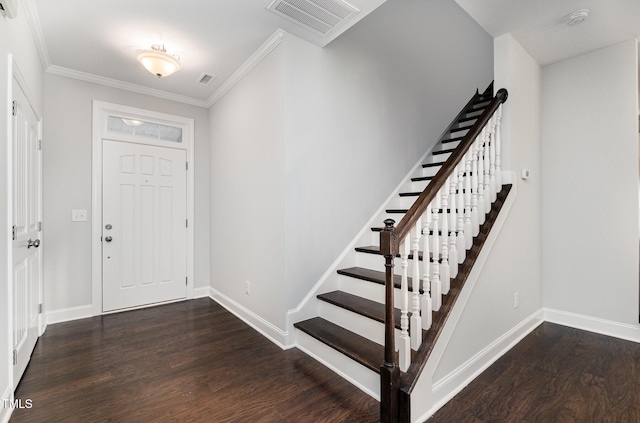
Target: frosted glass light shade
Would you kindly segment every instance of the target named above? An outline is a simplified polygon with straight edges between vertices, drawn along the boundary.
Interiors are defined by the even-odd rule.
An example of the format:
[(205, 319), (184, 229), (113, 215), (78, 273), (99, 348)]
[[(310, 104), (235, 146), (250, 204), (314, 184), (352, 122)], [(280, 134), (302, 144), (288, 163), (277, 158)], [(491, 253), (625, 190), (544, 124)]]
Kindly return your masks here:
[(159, 77), (165, 77), (170, 75), (181, 69), (179, 59), (175, 56), (168, 54), (163, 46), (153, 45), (152, 49), (138, 50), (137, 53), (137, 60), (151, 73)]

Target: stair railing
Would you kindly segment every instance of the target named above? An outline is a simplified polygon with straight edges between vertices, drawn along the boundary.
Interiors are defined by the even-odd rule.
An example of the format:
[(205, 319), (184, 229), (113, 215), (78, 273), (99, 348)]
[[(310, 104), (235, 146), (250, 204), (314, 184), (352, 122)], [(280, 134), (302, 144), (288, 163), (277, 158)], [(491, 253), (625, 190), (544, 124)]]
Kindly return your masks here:
[[(478, 235), (479, 228), (502, 186), (500, 153), (500, 125), (502, 114), (502, 105), (509, 95), (505, 89), (500, 89), (465, 135), (458, 145), (398, 224), (391, 219), (384, 220), (385, 226), (380, 235), (380, 250), (385, 259), (385, 347), (384, 362), (381, 368), (381, 423), (399, 422), (398, 396), (401, 371), (406, 372), (411, 362), (411, 350), (417, 350), (422, 342), (422, 330), (431, 327), (432, 311), (438, 311), (442, 303), (441, 294), (446, 294), (449, 289), (450, 278), (457, 274), (458, 265), (464, 261), (467, 250), (471, 248), (474, 236)], [(396, 361), (394, 305), (394, 260), (398, 255), (401, 260), (401, 315), (398, 357), (399, 365)], [(420, 268), (419, 250), (421, 243), (423, 248), (422, 272)], [(410, 257), (413, 263), (410, 272), (408, 261)], [(420, 294), (421, 275), (423, 295)], [(432, 264), (429, 256), (435, 257)], [(413, 277), (409, 284), (409, 273)]]

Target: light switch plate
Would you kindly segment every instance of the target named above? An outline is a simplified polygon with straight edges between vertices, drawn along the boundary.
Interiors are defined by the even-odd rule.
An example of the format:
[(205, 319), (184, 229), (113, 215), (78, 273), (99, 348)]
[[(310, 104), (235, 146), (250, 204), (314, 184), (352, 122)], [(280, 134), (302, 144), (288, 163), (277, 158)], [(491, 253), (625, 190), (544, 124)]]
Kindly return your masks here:
[(87, 210), (72, 210), (72, 214), (71, 219), (74, 222), (80, 222), (87, 221)]

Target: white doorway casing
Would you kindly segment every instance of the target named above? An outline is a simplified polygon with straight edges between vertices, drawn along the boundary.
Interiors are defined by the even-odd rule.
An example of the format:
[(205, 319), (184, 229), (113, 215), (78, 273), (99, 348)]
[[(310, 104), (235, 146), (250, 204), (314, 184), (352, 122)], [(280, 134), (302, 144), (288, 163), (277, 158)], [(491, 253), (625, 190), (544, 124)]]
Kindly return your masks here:
[[(156, 112), (110, 103), (93, 100), (92, 168), (92, 305), (93, 315), (103, 314), (103, 256), (102, 252), (103, 220), (103, 144), (105, 139), (151, 146), (172, 148), (185, 151), (188, 164), (186, 182), (186, 215), (188, 223), (186, 238), (186, 273), (187, 277), (186, 288), (186, 299), (193, 299), (194, 285), (193, 271), (194, 219), (194, 154), (193, 150), (194, 130), (194, 123), (193, 119)], [(109, 129), (108, 120), (110, 116), (162, 125), (180, 129), (182, 134), (181, 142), (140, 137), (130, 134), (115, 132)], [(152, 304), (139, 306), (144, 307)]]

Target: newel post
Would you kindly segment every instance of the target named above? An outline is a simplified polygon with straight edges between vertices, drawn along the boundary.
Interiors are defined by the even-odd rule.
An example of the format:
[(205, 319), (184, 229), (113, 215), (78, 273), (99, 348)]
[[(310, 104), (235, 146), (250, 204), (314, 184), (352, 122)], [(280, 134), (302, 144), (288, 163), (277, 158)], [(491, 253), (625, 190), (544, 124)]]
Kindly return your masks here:
[(393, 281), (394, 271), (394, 259), (399, 249), (398, 241), (394, 229), (395, 220), (388, 219), (384, 221), (385, 227), (380, 236), (380, 250), (384, 256), (385, 260), (385, 351), (384, 362), (380, 369), (381, 390), (380, 391), (381, 398), (380, 405), (380, 419), (381, 423), (395, 423), (398, 419), (398, 397), (400, 372), (396, 362), (395, 353), (395, 345), (394, 296), (394, 285)]

